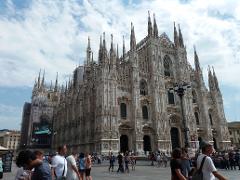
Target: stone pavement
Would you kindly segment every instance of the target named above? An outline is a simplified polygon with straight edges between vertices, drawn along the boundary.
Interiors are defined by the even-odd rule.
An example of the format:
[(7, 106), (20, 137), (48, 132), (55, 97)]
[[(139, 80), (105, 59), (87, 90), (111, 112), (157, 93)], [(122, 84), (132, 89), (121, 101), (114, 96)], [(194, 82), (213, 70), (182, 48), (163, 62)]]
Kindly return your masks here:
[[(94, 180), (112, 180), (116, 179), (123, 180), (127, 180), (131, 179), (136, 180), (169, 180), (171, 179), (171, 175), (170, 168), (168, 167), (166, 168), (160, 167), (161, 168), (149, 166), (137, 166), (135, 171), (130, 171), (130, 173), (116, 173), (117, 167), (115, 168), (115, 172), (110, 172), (109, 174), (107, 167), (101, 166), (98, 167), (93, 167), (92, 172), (92, 176)], [(224, 170), (220, 170), (218, 171), (230, 180), (240, 180), (240, 170), (231, 170), (233, 171), (227, 170), (229, 171)]]
[[(94, 166), (91, 173), (93, 178), (93, 180), (112, 180), (116, 179), (121, 180), (127, 180), (131, 179), (136, 180), (170, 180), (171, 178), (170, 168), (169, 167), (165, 168), (161, 167), (159, 168), (155, 166), (149, 166), (150, 162), (138, 162), (138, 166), (137, 166), (135, 171), (130, 171), (130, 173), (118, 173), (116, 172), (117, 168), (117, 166), (115, 166), (114, 172), (108, 172), (108, 168), (106, 163), (105, 163), (101, 165), (94, 165)], [(219, 170), (219, 172), (225, 176), (230, 180), (240, 180), (240, 170)], [(15, 175), (17, 170), (16, 166), (13, 163), (12, 173), (4, 173), (4, 177), (3, 180), (14, 180)]]

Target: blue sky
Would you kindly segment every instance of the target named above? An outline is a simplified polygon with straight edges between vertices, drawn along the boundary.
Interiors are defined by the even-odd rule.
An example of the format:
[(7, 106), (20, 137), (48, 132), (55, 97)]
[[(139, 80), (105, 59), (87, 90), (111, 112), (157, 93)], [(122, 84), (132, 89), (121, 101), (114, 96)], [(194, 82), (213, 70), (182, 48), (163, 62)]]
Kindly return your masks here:
[(99, 36), (105, 31), (109, 48), (110, 36), (111, 32), (114, 37), (114, 43), (122, 47), (122, 36), (125, 35), (127, 48), (129, 48), (129, 43), (130, 23), (133, 22), (135, 29), (136, 39), (138, 43), (147, 33), (147, 11), (149, 10), (151, 14), (155, 13), (158, 26), (160, 33), (166, 32), (170, 39), (173, 39), (173, 22), (180, 23), (188, 54), (188, 60), (193, 66), (193, 45), (196, 45), (207, 86), (207, 65), (214, 66), (218, 77), (223, 96), (226, 116), (228, 121), (235, 121), (240, 120), (240, 79), (240, 5), (240, 1), (230, 0), (157, 0), (141, 1), (135, 0), (104, 0), (100, 1), (96, 0), (89, 1), (83, 0), (56, 1), (46, 0), (8, 0), (4, 1), (0, 1), (0, 121), (0, 128), (20, 129), (22, 114), (22, 108), (25, 101), (30, 101), (32, 88), (34, 81), (37, 76), (40, 69), (45, 69), (47, 81), (55, 80), (56, 73), (59, 73), (60, 81), (63, 82), (68, 79), (76, 65), (83, 63), (85, 56), (85, 51), (88, 35), (91, 39), (91, 44), (94, 54), (94, 58), (96, 61), (99, 41)]

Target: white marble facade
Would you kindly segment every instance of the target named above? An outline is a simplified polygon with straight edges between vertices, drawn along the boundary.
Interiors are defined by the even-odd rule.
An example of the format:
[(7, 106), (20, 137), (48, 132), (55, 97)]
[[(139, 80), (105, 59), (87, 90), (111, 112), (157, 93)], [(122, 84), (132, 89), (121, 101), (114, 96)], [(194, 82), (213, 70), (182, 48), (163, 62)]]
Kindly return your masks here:
[[(99, 49), (98, 60), (93, 59), (93, 55), (90, 45), (90, 39), (88, 39), (88, 46), (86, 52), (86, 60), (83, 66), (79, 66), (74, 70), (73, 77), (64, 87), (59, 88), (56, 80), (55, 88), (45, 90), (46, 97), (50, 91), (53, 97), (49, 98), (53, 114), (49, 116), (53, 121), (53, 140), (52, 144), (54, 148), (65, 143), (71, 147), (76, 147), (81, 151), (86, 151), (102, 153), (108, 153), (110, 150), (115, 152), (129, 150), (141, 153), (148, 151), (160, 150), (171, 151), (173, 146), (184, 146), (184, 137), (181, 111), (180, 100), (177, 94), (169, 92), (169, 88), (173, 87), (175, 83), (178, 83), (183, 81), (191, 84), (191, 88), (186, 90), (183, 101), (184, 108), (183, 109), (189, 131), (189, 138), (191, 147), (195, 147), (199, 139), (207, 140), (213, 142), (216, 148), (225, 149), (229, 148), (229, 134), (226, 119), (224, 113), (222, 96), (214, 70), (208, 69), (209, 73), (208, 78), (209, 88), (207, 89), (203, 80), (203, 76), (196, 50), (194, 50), (194, 55), (195, 67), (191, 67), (187, 59), (187, 54), (180, 27), (176, 28), (174, 24), (174, 41), (172, 42), (164, 32), (159, 36), (156, 22), (154, 18), (152, 23), (150, 17), (148, 17), (148, 33), (146, 37), (136, 44), (134, 25), (131, 26), (130, 50), (126, 52), (124, 42), (121, 54), (114, 44), (112, 34), (111, 37), (111, 47), (109, 52), (106, 47), (105, 33), (100, 39), (100, 45)], [(35, 90), (38, 89), (36, 84)]]

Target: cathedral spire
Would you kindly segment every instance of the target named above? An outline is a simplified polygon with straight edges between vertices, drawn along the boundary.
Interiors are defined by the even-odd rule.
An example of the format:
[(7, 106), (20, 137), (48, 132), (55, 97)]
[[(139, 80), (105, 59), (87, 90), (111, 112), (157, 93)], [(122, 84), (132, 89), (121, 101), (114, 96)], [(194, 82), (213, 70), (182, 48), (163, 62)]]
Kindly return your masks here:
[(214, 67), (212, 67), (213, 71), (213, 78), (216, 90), (219, 91), (220, 91), (217, 77), (215, 73)]
[(155, 14), (153, 14), (154, 24), (153, 29), (154, 27), (153, 32), (154, 37), (158, 37), (158, 29), (155, 17)]
[(117, 55), (116, 53), (117, 59), (119, 59), (119, 55), (118, 44), (117, 45)]
[(201, 71), (199, 60), (196, 50), (196, 48), (194, 45), (194, 55), (195, 69), (198, 73), (199, 72)]
[(130, 48), (131, 50), (135, 50), (136, 48), (136, 42), (134, 28), (132, 21), (131, 23), (131, 29), (130, 42)]
[(184, 47), (184, 44), (182, 35), (180, 25), (178, 24), (179, 38), (179, 43), (180, 47)]
[(40, 69), (37, 83), (37, 86), (39, 89), (41, 84), (40, 83), (41, 79), (40, 81), (41, 77), (41, 69)]
[(124, 61), (125, 58), (125, 39), (123, 35), (123, 54), (122, 55)]
[(113, 34), (111, 34), (111, 45), (110, 52), (111, 56), (115, 56), (116, 54), (115, 55), (115, 50), (113, 40)]
[(102, 37), (100, 34), (100, 39), (99, 48), (98, 59), (98, 63), (101, 63), (102, 59)]
[(45, 70), (44, 70), (41, 84), (41, 88), (44, 88), (45, 75)]
[(52, 81), (51, 79), (50, 86), (50, 92), (52, 89)]
[(208, 78), (209, 90), (212, 91), (214, 90), (214, 83), (213, 76), (209, 65), (208, 70)]
[(113, 34), (111, 34), (111, 46), (110, 51), (111, 51), (115, 50), (113, 48)]
[(179, 45), (179, 39), (177, 31), (175, 24), (175, 21), (174, 24), (174, 43), (177, 48)]
[(114, 46), (113, 41), (113, 34), (111, 34), (111, 41), (110, 56), (110, 64), (112, 65), (116, 65), (116, 55)]
[(91, 54), (92, 59), (91, 57), (91, 59), (92, 64), (94, 62), (93, 57), (93, 51)]
[(105, 32), (103, 32), (103, 48), (105, 51), (106, 47), (106, 43), (105, 36)]
[(150, 13), (148, 10), (148, 35), (149, 37), (152, 36), (152, 25), (151, 20)]
[(59, 91), (58, 90), (58, 71), (57, 73), (55, 82), (54, 91), (55, 92)]
[(87, 60), (87, 65), (89, 65), (91, 58), (91, 52), (90, 41), (90, 37), (88, 37), (88, 44), (86, 52), (87, 56), (86, 54)]

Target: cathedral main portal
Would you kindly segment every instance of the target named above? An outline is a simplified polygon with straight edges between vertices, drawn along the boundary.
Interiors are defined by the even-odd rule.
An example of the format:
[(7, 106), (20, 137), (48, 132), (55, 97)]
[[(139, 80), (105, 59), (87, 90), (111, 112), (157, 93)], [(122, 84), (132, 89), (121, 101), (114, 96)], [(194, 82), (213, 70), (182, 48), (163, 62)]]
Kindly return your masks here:
[(129, 151), (128, 140), (128, 136), (126, 135), (121, 135), (120, 140), (120, 152), (126, 153), (124, 152)]
[(174, 127), (172, 127), (170, 132), (171, 134), (172, 149), (179, 148), (180, 146), (179, 136), (179, 132), (178, 128)]

